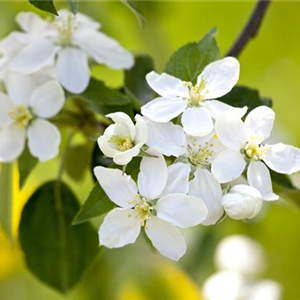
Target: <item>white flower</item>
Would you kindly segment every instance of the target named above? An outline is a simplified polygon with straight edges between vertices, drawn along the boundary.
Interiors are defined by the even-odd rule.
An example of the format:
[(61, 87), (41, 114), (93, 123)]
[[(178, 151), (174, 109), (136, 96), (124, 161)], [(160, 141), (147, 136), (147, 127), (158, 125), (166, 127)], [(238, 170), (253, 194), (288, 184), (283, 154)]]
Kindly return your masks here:
[(242, 275), (236, 272), (230, 271), (221, 271), (214, 274), (208, 278), (205, 282), (203, 286), (203, 295), (205, 300), (235, 300), (248, 299), (244, 298), (245, 294), (244, 288), (246, 282)]
[(204, 168), (205, 169), (209, 169), (212, 162), (220, 151), (224, 150), (224, 146), (218, 141), (217, 135), (213, 132), (206, 136), (202, 137), (195, 137), (186, 135), (182, 127), (174, 124), (170, 122), (166, 123), (159, 123), (148, 121), (146, 121), (148, 132), (148, 139), (146, 144), (150, 147), (156, 148), (158, 151), (167, 156), (173, 156), (177, 157), (179, 161), (187, 163), (194, 169)]
[(57, 82), (52, 80), (39, 85), (39, 80), (33, 77), (27, 77), (17, 74), (10, 74), (6, 82), (6, 87), (9, 95), (0, 92), (0, 162), (9, 162), (14, 160), (21, 155), (24, 149), (26, 137), (27, 136), (29, 141), (28, 146), (32, 155), (36, 157), (41, 161), (45, 161), (54, 157), (58, 154), (60, 142), (60, 134), (57, 128), (46, 119), (53, 117), (60, 111), (64, 104), (65, 99), (63, 90)]
[(222, 205), (227, 215), (231, 218), (237, 220), (250, 219), (256, 216), (260, 211), (262, 207), (263, 201), (261, 193), (253, 187), (246, 185), (236, 185), (231, 188), (230, 192), (224, 195), (222, 199)]
[(12, 70), (26, 74), (31, 74), (44, 68), (49, 65), (55, 66), (56, 75), (60, 83), (69, 91), (73, 93), (80, 93), (84, 91), (88, 85), (90, 78), (90, 72), (88, 64), (88, 57), (93, 58), (97, 63), (104, 64), (114, 69), (128, 69), (132, 67), (134, 60), (132, 55), (124, 49), (113, 39), (98, 31), (100, 25), (88, 17), (80, 13), (75, 16), (70, 12), (64, 10), (59, 12), (60, 16), (56, 18), (53, 22), (49, 22), (42, 19), (37, 15), (33, 13), (25, 12), (18, 14), (17, 21), (22, 29), (28, 34), (28, 42), (17, 55), (12, 62), (10, 66)]
[(100, 244), (110, 248), (115, 248), (130, 244), (135, 242), (139, 234), (142, 226), (146, 233), (155, 248), (163, 255), (173, 260), (177, 260), (186, 252), (186, 244), (184, 239), (176, 226), (183, 228), (194, 226), (202, 222), (207, 217), (207, 209), (203, 201), (194, 197), (188, 196), (186, 194), (188, 190), (188, 173), (184, 164), (180, 164), (167, 168), (165, 161), (162, 155), (155, 150), (150, 148), (148, 153), (157, 157), (144, 157), (141, 162), (137, 186), (131, 177), (124, 174), (119, 170), (100, 167), (96, 167), (94, 172), (100, 184), (110, 199), (120, 207), (113, 210), (107, 214), (99, 230), (99, 234)]
[(133, 157), (137, 156), (140, 152), (141, 147), (144, 145), (147, 139), (147, 129), (144, 119), (139, 115), (135, 115), (136, 124), (135, 126), (129, 116), (124, 113), (120, 112), (109, 114), (106, 116), (110, 118), (116, 123), (107, 127), (103, 135), (99, 137), (98, 144), (101, 150), (105, 156), (112, 158), (115, 163), (119, 165), (126, 165), (131, 161)]
[(265, 269), (266, 265), (265, 263), (266, 259), (265, 254), (261, 245), (254, 240), (244, 235), (230, 235), (232, 236), (225, 237), (218, 245), (215, 252), (214, 259), (217, 269), (227, 271), (234, 271), (248, 277), (260, 276)]
[(228, 93), (234, 86), (238, 80), (239, 76), (239, 63), (235, 58), (229, 57), (214, 62), (208, 65), (198, 77), (196, 86), (189, 82), (184, 82), (179, 79), (164, 73), (160, 75), (154, 72), (147, 74), (146, 79), (151, 88), (161, 96), (148, 103), (142, 107), (142, 114), (152, 121), (166, 123), (183, 113), (181, 120), (183, 126), (186, 133), (193, 136), (204, 136), (213, 131), (213, 123), (212, 118), (215, 118), (226, 111), (235, 111), (241, 118), (246, 112), (246, 108), (241, 109), (232, 107), (219, 101), (211, 99), (218, 98)]
[(221, 203), (222, 199), (222, 191), (221, 186), (215, 178), (208, 170), (199, 169), (194, 173), (194, 178), (190, 182), (189, 195), (196, 197), (203, 200), (206, 205), (208, 210), (208, 214), (206, 218), (202, 223), (204, 225), (211, 225), (215, 224), (219, 221), (222, 216), (224, 211), (223, 207)]
[(241, 175), (245, 168), (247, 163), (249, 163), (247, 175), (249, 184), (259, 190), (265, 200), (275, 200), (279, 197), (272, 192), (272, 185), (269, 171), (265, 164), (271, 169), (279, 173), (287, 174), (291, 174), (300, 170), (300, 149), (280, 143), (273, 145), (266, 144), (265, 141), (270, 135), (275, 117), (273, 110), (265, 106), (261, 106), (251, 111), (244, 122), (235, 115), (228, 113), (224, 114), (218, 118), (215, 125), (215, 129), (219, 139), (228, 149), (221, 152), (217, 157), (212, 164), (212, 171), (220, 183), (229, 182)]

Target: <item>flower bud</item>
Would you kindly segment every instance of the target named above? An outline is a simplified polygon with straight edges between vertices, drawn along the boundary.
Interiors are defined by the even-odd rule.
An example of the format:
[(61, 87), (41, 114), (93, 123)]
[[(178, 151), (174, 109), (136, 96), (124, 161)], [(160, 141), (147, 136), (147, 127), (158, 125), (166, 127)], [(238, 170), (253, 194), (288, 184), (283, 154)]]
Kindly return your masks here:
[(233, 219), (237, 220), (246, 219), (250, 219), (256, 216), (259, 212), (261, 210), (263, 201), (260, 192), (254, 188), (247, 185), (236, 185), (231, 189), (229, 193), (223, 196), (222, 200), (222, 204), (227, 215)]

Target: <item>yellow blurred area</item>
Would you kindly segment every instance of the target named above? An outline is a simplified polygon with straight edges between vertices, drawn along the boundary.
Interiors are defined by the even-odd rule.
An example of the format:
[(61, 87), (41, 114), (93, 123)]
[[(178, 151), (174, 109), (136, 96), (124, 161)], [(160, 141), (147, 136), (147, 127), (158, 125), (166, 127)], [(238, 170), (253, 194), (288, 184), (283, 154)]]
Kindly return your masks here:
[[(20, 264), (21, 260), (21, 252), (17, 245), (17, 241), (18, 229), (19, 224), (22, 210), (29, 196), (33, 191), (33, 185), (31, 184), (20, 192), (19, 185), (19, 176), (17, 166), (15, 163), (14, 166), (13, 191), (12, 219), (13, 238), (15, 240), (11, 243), (3, 231), (1, 227), (0, 228), (0, 280), (13, 273), (17, 268)], [(1, 164), (0, 166), (0, 173), (1, 171)]]
[[(167, 264), (163, 264), (160, 268), (160, 274), (156, 275), (161, 278), (166, 289), (169, 291), (168, 296), (165, 295), (164, 297), (168, 297), (168, 299), (177, 300), (202, 300), (199, 290), (197, 287), (191, 280), (187, 275), (174, 265)], [(126, 283), (120, 293), (120, 295), (117, 300), (151, 300), (154, 298), (147, 296), (146, 292), (139, 286), (139, 282), (133, 282), (131, 281)], [(155, 300), (165, 300), (164, 298)]]

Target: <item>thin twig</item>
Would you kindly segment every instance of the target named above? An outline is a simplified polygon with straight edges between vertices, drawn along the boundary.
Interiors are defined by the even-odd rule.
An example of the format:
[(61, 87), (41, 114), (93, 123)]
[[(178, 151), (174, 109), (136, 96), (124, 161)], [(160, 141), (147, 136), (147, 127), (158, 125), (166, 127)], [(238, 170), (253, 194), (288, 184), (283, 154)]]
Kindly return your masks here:
[(249, 20), (237, 39), (230, 49), (227, 54), (227, 56), (231, 56), (238, 57), (241, 53), (250, 40), (256, 36), (258, 32), (261, 25), (262, 21), (271, 2), (271, 0), (258, 0), (258, 3), (257, 3)]

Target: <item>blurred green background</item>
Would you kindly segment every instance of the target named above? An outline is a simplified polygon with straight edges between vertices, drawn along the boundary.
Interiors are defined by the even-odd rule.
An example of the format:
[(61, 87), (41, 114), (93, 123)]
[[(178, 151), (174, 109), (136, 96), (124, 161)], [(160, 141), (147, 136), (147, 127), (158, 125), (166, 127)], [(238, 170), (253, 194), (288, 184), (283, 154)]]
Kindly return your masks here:
[[(199, 227), (185, 232), (189, 245), (187, 253), (178, 265), (150, 251), (142, 237), (137, 244), (117, 250), (103, 249), (97, 260), (87, 272), (79, 285), (68, 296), (62, 296), (38, 281), (26, 270), (18, 245), (11, 246), (0, 231), (0, 300), (23, 300), (27, 299), (52, 300), (60, 299), (135, 300), (186, 300), (201, 299), (201, 285), (206, 278), (214, 272), (213, 258), (214, 248), (219, 241), (228, 234), (241, 233), (251, 236), (264, 246), (268, 259), (268, 267), (265, 277), (276, 280), (282, 284), (284, 291), (283, 299), (292, 300), (300, 299), (300, 264), (299, 260), (300, 246), (300, 214), (296, 207), (283, 200), (274, 203), (266, 204), (260, 215), (248, 224), (227, 219), (216, 226), (207, 228)], [(80, 11), (89, 15), (102, 23), (102, 30), (118, 40), (124, 46), (136, 54), (147, 53), (153, 56), (157, 70), (162, 71), (169, 56), (180, 46), (191, 41), (197, 41), (212, 27), (218, 27), (217, 39), (223, 55), (228, 50), (247, 20), (256, 2), (220, 2), (208, 1), (188, 2), (152, 1), (140, 3), (147, 20), (146, 28), (142, 30), (132, 12), (117, 1), (107, 2), (100, 1), (96, 2), (81, 1)], [(261, 94), (272, 98), (277, 118), (275, 139), (300, 147), (300, 17), (300, 2), (281, 1), (272, 3), (265, 18), (258, 37), (249, 44), (240, 57), (241, 69), (240, 84), (259, 89)], [(39, 184), (53, 177), (56, 172), (57, 160), (37, 166), (24, 191), (15, 193), (14, 227), (17, 228), (20, 212), (27, 198)], [(17, 13), (24, 10), (38, 11), (25, 2), (2, 2), (0, 4), (0, 39), (17, 28), (14, 20)], [(113, 87), (122, 84), (122, 72), (112, 71), (102, 67), (96, 67), (93, 73)], [(87, 177), (82, 185), (76, 184), (65, 176), (83, 203), (92, 185), (91, 177)], [(62, 2), (56, 4), (60, 7), (64, 7)], [(297, 175), (293, 178), (297, 184)]]

